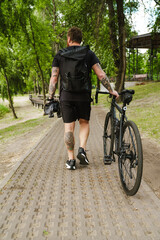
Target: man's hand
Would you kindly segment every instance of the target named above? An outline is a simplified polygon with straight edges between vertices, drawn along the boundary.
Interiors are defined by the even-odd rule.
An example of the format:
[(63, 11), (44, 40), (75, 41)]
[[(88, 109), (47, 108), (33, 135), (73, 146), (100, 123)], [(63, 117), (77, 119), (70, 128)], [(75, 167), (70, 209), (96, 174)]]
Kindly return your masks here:
[(113, 90), (114, 91), (110, 91), (110, 94), (116, 96), (116, 100), (119, 96), (119, 95), (117, 91)]

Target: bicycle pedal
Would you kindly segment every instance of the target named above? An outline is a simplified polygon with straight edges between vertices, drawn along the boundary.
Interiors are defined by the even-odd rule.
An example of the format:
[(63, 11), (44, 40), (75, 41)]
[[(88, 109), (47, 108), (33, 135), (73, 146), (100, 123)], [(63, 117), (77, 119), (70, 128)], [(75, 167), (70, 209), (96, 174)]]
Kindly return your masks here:
[(113, 161), (111, 157), (109, 156), (105, 156), (103, 160), (105, 165), (111, 165), (112, 161)]

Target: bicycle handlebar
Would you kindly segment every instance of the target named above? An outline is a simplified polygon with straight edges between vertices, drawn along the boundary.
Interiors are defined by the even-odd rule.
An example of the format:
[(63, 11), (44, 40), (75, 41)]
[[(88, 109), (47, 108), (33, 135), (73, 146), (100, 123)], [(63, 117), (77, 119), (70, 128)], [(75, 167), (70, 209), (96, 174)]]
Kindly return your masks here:
[[(97, 104), (98, 102), (98, 96), (99, 92), (101, 94), (110, 94), (110, 97), (113, 97), (111, 96), (116, 97), (108, 92), (101, 91), (100, 92), (97, 88), (95, 98)], [(122, 95), (126, 93), (134, 94), (136, 92), (133, 90), (123, 89), (125, 90), (121, 90), (123, 91), (117, 94)]]
[(134, 94), (136, 92), (133, 90), (124, 89), (124, 91), (123, 89), (121, 93), (118, 94), (121, 95), (122, 95), (126, 93)]

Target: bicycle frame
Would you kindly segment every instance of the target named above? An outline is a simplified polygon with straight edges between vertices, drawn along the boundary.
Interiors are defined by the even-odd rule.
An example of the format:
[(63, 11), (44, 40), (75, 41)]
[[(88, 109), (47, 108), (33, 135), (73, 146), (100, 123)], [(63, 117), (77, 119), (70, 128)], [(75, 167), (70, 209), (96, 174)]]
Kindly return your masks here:
[[(122, 147), (122, 143), (123, 131), (122, 133), (123, 127), (125, 120), (127, 121), (126, 113), (127, 107), (127, 103), (123, 102), (123, 104), (121, 108), (116, 102), (116, 97), (114, 96), (113, 95), (112, 99), (110, 111), (113, 121), (112, 130), (114, 131), (114, 135), (115, 135), (116, 127), (116, 123), (118, 120), (119, 124), (119, 129), (118, 144), (118, 148), (116, 150), (115, 155), (116, 153), (119, 157), (121, 155), (125, 152), (123, 148)], [(111, 94), (108, 92), (100, 91), (97, 89), (95, 97), (96, 101), (96, 104), (98, 101), (98, 94)], [(120, 120), (120, 122), (116, 117), (116, 110), (115, 110), (116, 108), (121, 115)], [(129, 128), (130, 135), (132, 136), (131, 130)], [(133, 92), (131, 93), (134, 94), (134, 90), (129, 90)], [(122, 95), (122, 93), (118, 93), (121, 95)], [(134, 147), (135, 149), (135, 146)]]
[[(127, 110), (126, 104), (123, 104), (122, 109), (116, 102), (116, 101), (115, 97), (113, 97), (111, 105), (111, 107), (110, 111), (112, 115), (113, 121), (113, 130), (115, 133), (116, 129), (116, 123), (119, 122), (119, 135), (118, 144), (118, 148), (114, 150), (118, 151), (117, 154), (119, 155), (121, 153), (122, 147), (122, 133), (123, 135), (122, 131), (124, 123), (125, 118), (127, 120), (126, 114), (126, 110)], [(116, 114), (116, 110), (115, 110), (116, 108), (121, 115), (120, 120), (117, 119)]]
[[(120, 155), (120, 154), (122, 150), (122, 132), (124, 121), (127, 120), (126, 114), (127, 106), (126, 108), (126, 103), (123, 103), (122, 109), (116, 102), (116, 98), (117, 97), (113, 96), (110, 110), (112, 118), (113, 118), (113, 123), (112, 128), (113, 126), (113, 131), (117, 130), (116, 129), (116, 124), (115, 124), (117, 120), (119, 121), (116, 117), (116, 110), (115, 110), (116, 108), (121, 115), (120, 119), (119, 132), (118, 147), (116, 154), (119, 155)], [(101, 94), (109, 94), (111, 93), (97, 90), (96, 93), (95, 100), (96, 98), (96, 104), (98, 101), (98, 96), (99, 92)]]

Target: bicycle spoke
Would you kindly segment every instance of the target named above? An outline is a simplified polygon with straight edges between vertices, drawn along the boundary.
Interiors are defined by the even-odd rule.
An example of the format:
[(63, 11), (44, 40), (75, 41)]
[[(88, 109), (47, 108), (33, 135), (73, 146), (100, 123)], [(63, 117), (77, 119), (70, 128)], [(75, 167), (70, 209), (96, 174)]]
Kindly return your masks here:
[(133, 122), (129, 121), (125, 124), (123, 135), (122, 148), (122, 154), (120, 159), (119, 160), (119, 168), (120, 176), (122, 183), (122, 185), (124, 189), (128, 195), (134, 195), (137, 191), (139, 187), (141, 179), (142, 171), (142, 149), (140, 148), (141, 144), (140, 139), (138, 134), (138, 130), (136, 126)]

